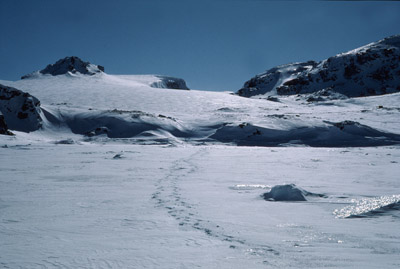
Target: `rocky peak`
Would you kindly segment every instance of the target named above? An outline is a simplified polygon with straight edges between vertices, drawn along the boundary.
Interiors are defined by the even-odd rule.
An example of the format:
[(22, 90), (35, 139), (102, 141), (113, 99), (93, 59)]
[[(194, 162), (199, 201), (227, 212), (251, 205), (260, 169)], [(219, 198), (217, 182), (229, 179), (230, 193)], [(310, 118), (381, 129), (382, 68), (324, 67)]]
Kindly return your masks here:
[(56, 63), (47, 65), (48, 66), (44, 69), (34, 73), (22, 76), (21, 79), (24, 79), (33, 77), (37, 74), (49, 74), (55, 76), (69, 73), (69, 72), (74, 74), (77, 73), (88, 75), (93, 75), (99, 73), (104, 72), (104, 67), (99, 65), (95, 65), (88, 62), (86, 62), (75, 56), (66, 57), (57, 61)]

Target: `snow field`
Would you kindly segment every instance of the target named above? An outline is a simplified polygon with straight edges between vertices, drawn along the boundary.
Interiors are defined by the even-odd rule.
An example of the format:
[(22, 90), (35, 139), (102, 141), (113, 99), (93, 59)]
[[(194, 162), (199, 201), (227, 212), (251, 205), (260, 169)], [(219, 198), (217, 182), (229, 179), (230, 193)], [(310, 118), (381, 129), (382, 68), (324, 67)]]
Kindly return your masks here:
[[(0, 238), (1, 242), (0, 259), (3, 267), (44, 268), (62, 267), (67, 268), (181, 268), (195, 267), (218, 268), (316, 268), (327, 267), (350, 268), (397, 268), (399, 250), (398, 211), (390, 211), (372, 218), (359, 218), (347, 219), (335, 218), (334, 211), (353, 205), (352, 200), (398, 194), (397, 168), (400, 156), (398, 147), (328, 149), (330, 148), (267, 148), (212, 146), (148, 146), (117, 144), (52, 145), (38, 141), (23, 146), (18, 139), (2, 136), (0, 142), (4, 146), (0, 152), (1, 187), (0, 194)], [(269, 189), (261, 188), (234, 189), (236, 185), (273, 186), (292, 182), (310, 192), (326, 194), (326, 198), (313, 198), (305, 202), (267, 202), (260, 196)]]

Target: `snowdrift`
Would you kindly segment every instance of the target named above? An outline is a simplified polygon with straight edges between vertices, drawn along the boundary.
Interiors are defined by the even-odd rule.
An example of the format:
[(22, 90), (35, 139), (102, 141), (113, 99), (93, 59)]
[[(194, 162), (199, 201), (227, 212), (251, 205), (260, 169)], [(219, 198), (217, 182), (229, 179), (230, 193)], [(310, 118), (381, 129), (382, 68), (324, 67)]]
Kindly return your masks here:
[(184, 137), (188, 137), (190, 134), (182, 125), (173, 118), (162, 115), (155, 115), (139, 111), (132, 111), (112, 110), (110, 111), (96, 111), (74, 114), (67, 114), (62, 116), (65, 124), (70, 128), (73, 133), (91, 137), (101, 135), (105, 135), (110, 138), (130, 138), (142, 135), (148, 136), (149, 140), (152, 135), (151, 131), (164, 131), (167, 136)]
[(356, 122), (349, 121), (335, 123), (331, 122), (325, 122), (325, 126), (303, 126), (297, 127), (287, 130), (280, 130), (261, 127), (247, 123), (238, 124), (230, 124), (224, 125), (217, 130), (210, 138), (226, 143), (233, 143), (239, 146), (267, 146), (272, 147), (290, 145), (305, 145), (315, 147), (354, 147), (377, 146), (400, 144), (400, 135), (396, 134), (382, 132)]

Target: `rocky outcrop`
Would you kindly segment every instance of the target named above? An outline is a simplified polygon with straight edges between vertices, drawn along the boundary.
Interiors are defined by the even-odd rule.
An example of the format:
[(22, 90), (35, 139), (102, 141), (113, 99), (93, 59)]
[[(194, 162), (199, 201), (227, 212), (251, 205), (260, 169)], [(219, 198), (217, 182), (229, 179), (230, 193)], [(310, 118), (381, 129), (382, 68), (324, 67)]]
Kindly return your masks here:
[(78, 73), (88, 75), (93, 75), (99, 73), (104, 72), (104, 68), (103, 66), (91, 64), (92, 63), (82, 61), (79, 57), (74, 56), (68, 57), (58, 60), (55, 64), (49, 64), (45, 69), (26, 75), (22, 76), (21, 79), (31, 78), (36, 76), (39, 74), (47, 74), (55, 76), (69, 73), (69, 72), (73, 74)]
[(9, 129), (18, 131), (29, 132), (37, 130), (42, 126), (42, 122), (40, 104), (39, 100), (35, 97), (27, 93), (11, 87), (5, 86), (0, 84), (0, 112), (4, 115), (4, 119)]
[(289, 184), (285, 185), (278, 185), (273, 187), (270, 192), (266, 193), (262, 195), (265, 200), (270, 201), (306, 201), (305, 197), (307, 193), (303, 190), (297, 187), (293, 184)]
[(4, 114), (3, 116), (1, 112), (0, 113), (0, 135), (13, 135), (13, 133), (8, 130), (8, 127), (5, 121)]
[(161, 80), (156, 82), (155, 82), (150, 85), (151, 87), (156, 88), (163, 88), (174, 89), (189, 90), (184, 79), (166, 76), (155, 76)]
[(263, 198), (268, 201), (307, 201), (306, 196), (312, 197), (318, 197), (322, 198), (327, 196), (323, 194), (314, 193), (306, 191), (298, 187), (294, 184), (286, 184), (284, 185), (277, 185), (272, 188), (271, 191), (262, 195)]
[(245, 83), (242, 89), (237, 92), (238, 95), (248, 97), (259, 95), (283, 95), (306, 94), (314, 93), (320, 91), (340, 94), (340, 96), (357, 97), (386, 94), (400, 91), (400, 34), (375, 42), (354, 50), (331, 57), (318, 63), (313, 61), (284, 65), (276, 67), (254, 77)]

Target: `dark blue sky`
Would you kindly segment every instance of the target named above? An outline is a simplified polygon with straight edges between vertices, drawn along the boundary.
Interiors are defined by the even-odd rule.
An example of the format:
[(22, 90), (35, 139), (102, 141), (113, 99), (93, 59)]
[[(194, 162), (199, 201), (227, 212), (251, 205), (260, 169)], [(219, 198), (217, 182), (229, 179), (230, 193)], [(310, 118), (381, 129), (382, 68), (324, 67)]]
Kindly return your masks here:
[(87, 61), (105, 66), (105, 72), (112, 74), (161, 74), (182, 77), (187, 81), (188, 86), (195, 89), (236, 91), (252, 76), (276, 65), (297, 61), (320, 60), (400, 32), (400, 2), (326, 1), (197, 1), (193, 0), (179, 1), (134, 1), (130, 0), (122, 1), (97, 0), (90, 1), (72, 0), (66, 1), (40, 0), (34, 1), (0, 0), (0, 80), (18, 80), (20, 76), (43, 68), (48, 64), (66, 56), (78, 56)]

